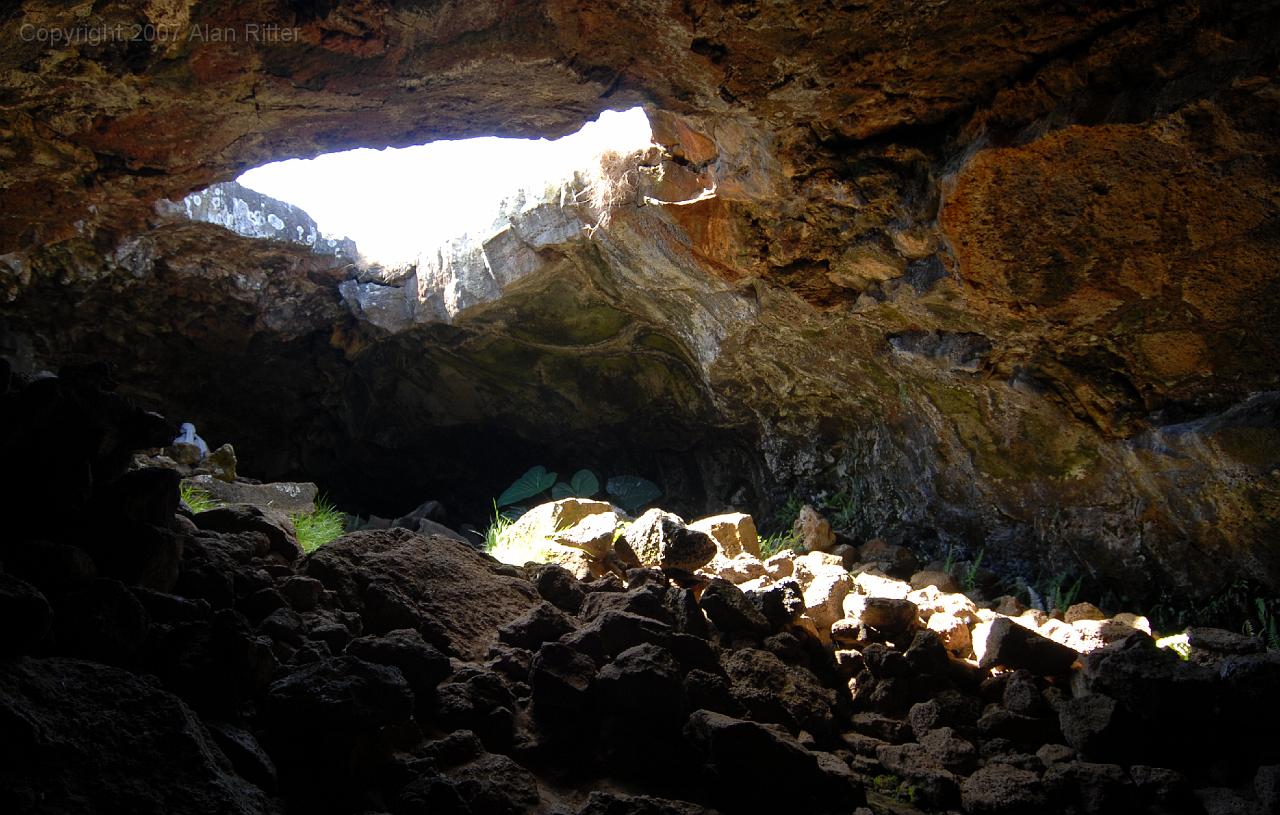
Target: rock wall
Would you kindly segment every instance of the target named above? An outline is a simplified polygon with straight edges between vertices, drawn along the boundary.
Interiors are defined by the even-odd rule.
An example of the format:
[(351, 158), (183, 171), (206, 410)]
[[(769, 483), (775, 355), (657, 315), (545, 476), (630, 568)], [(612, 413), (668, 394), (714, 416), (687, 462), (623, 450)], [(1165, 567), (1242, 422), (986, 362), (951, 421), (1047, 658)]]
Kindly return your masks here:
[(290, 204), (261, 194), (234, 182), (213, 185), (203, 190), (191, 193), (178, 202), (162, 201), (156, 206), (159, 213), (222, 226), (240, 235), (295, 243), (310, 247), (317, 253), (332, 255), (342, 260), (353, 261), (359, 258), (359, 252), (351, 240), (323, 235), (315, 221), (305, 212)]
[[(1280, 439), (1277, 432), (1277, 252), (1277, 3), (1150, 2), (1043, 7), (1004, 1), (961, 6), (871, 3), (844, 10), (742, 4), (654, 9), (560, 3), (450, 6), (161, 4), (78, 17), (38, 2), (4, 16), (7, 154), (0, 159), (0, 269), (7, 333), (40, 365), (93, 356), (115, 360), (128, 387), (217, 431), (272, 478), (305, 473), (352, 500), (398, 513), (430, 494), (478, 503), (529, 464), (626, 467), (661, 479), (679, 510), (749, 507), (759, 514), (792, 493), (846, 497), (848, 535), (890, 537), (936, 553), (957, 545), (1020, 574), (1073, 570), (1127, 595), (1210, 588), (1203, 575), (1280, 582)], [(348, 278), (311, 254), (190, 225), (149, 223), (155, 199), (178, 197), (273, 157), (482, 134), (559, 136), (601, 109), (644, 102), (665, 155), (655, 201), (686, 200), (713, 186), (716, 196), (687, 206), (622, 208), (609, 228), (585, 237), (566, 212), (545, 212), (564, 232), (512, 230), (398, 280)], [(125, 41), (57, 46), (23, 38), (24, 26), (63, 28), (116, 18), (243, 30), (246, 22), (275, 21), (298, 30), (291, 42)]]

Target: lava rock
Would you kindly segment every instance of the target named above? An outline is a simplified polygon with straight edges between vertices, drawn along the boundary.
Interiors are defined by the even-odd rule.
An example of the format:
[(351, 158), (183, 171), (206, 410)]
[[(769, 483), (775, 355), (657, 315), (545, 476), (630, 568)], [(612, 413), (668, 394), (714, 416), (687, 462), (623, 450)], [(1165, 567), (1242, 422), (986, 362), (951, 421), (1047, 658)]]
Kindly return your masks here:
[(53, 612), (44, 595), (32, 585), (9, 574), (0, 571), (0, 656), (29, 652), (43, 640), (52, 625)]
[(633, 522), (615, 545), (621, 559), (630, 565), (677, 569), (682, 571), (693, 572), (710, 562), (717, 552), (716, 544), (708, 534), (691, 529), (676, 515), (655, 508), (647, 511)]
[(592, 791), (585, 805), (575, 815), (719, 815), (715, 810), (709, 809), (699, 804), (640, 795), (630, 795)]
[(526, 579), (495, 574), (492, 559), (464, 544), (444, 537), (425, 537), (403, 529), (356, 531), (325, 545), (307, 557), (303, 570), (335, 593), (345, 608), (360, 613), (366, 633), (379, 634), (402, 628), (416, 628), (426, 641), (466, 659), (481, 660), (497, 640), (497, 628), (529, 611), (542, 600)]
[(763, 637), (772, 631), (769, 621), (752, 603), (738, 587), (724, 580), (717, 578), (712, 580), (703, 593), (699, 605), (717, 629), (731, 636)]
[(975, 651), (981, 651), (979, 662), (980, 668), (987, 669), (1000, 665), (1011, 668), (1024, 668), (1038, 675), (1044, 676), (1062, 674), (1069, 670), (1079, 656), (1077, 652), (1024, 627), (1005, 617), (1001, 617), (990, 623), (984, 639), (975, 631)]
[(331, 658), (298, 670), (272, 684), (266, 696), (264, 714), (272, 730), (278, 734), (310, 734), (345, 733), (371, 729), (407, 720), (412, 713), (414, 698), (409, 686), (399, 669), (369, 662), (354, 656), (341, 656)]
[(324, 587), (321, 582), (312, 578), (301, 576), (293, 576), (286, 579), (281, 585), (280, 590), (293, 609), (300, 612), (313, 611), (317, 606)]
[(531, 569), (531, 579), (536, 589), (541, 597), (567, 613), (577, 614), (587, 596), (576, 577), (568, 570), (556, 564), (547, 564)]
[(383, 635), (367, 636), (352, 640), (346, 647), (346, 653), (370, 663), (394, 667), (399, 670), (416, 697), (426, 697), (436, 688), (438, 684), (452, 673), (449, 659), (435, 647), (425, 642), (415, 629), (397, 629)]
[(834, 691), (824, 686), (812, 672), (801, 667), (787, 665), (770, 652), (756, 649), (739, 649), (723, 655), (723, 666), (732, 686), (734, 698), (748, 710), (756, 721), (779, 723), (793, 732), (805, 730), (821, 739), (834, 735), (834, 709), (837, 699)]
[(1035, 773), (1005, 764), (991, 763), (980, 769), (961, 784), (961, 801), (965, 812), (975, 815), (1023, 815), (1041, 811), (1047, 806), (1048, 800), (1039, 778)]
[(625, 592), (598, 592), (588, 595), (582, 604), (579, 614), (585, 621), (590, 621), (609, 610), (629, 613), (651, 618), (668, 625), (673, 623), (672, 615), (666, 604), (667, 588), (652, 583), (631, 588)]
[(625, 650), (639, 644), (650, 643), (665, 647), (674, 633), (670, 626), (649, 618), (629, 613), (611, 610), (603, 613), (589, 624), (563, 638), (564, 644), (589, 656), (598, 664), (603, 664)]
[(1118, 765), (1071, 761), (1052, 765), (1044, 772), (1043, 783), (1047, 793), (1056, 801), (1070, 802), (1078, 805), (1082, 812), (1092, 815), (1105, 815), (1109, 813), (1137, 811), (1140, 803), (1138, 792), (1128, 772)]
[(499, 642), (536, 652), (544, 643), (557, 641), (578, 628), (577, 623), (550, 603), (544, 602), (531, 609), (523, 616), (499, 628), (498, 633)]
[(487, 748), (493, 750), (507, 750), (511, 746), (516, 708), (514, 696), (499, 674), (481, 669), (469, 669), (457, 673), (450, 681), (437, 686), (433, 717), (448, 729), (467, 729), (473, 731)]
[(958, 797), (958, 778), (940, 760), (921, 744), (903, 744), (899, 745), (882, 745), (876, 749), (877, 760), (889, 772), (906, 780), (916, 789), (917, 798), (922, 804), (939, 810), (953, 805)]
[(201, 722), (179, 698), (161, 689), (156, 680), (97, 663), (59, 657), (44, 659), (22, 657), (0, 662), (0, 718), (6, 722), (2, 744), (4, 759), (0, 764), (0, 808), (7, 812), (158, 813), (181, 812), (196, 815), (258, 815), (279, 811), (263, 792), (230, 770), (230, 765)]
[(150, 619), (139, 600), (119, 581), (101, 578), (52, 598), (54, 614), (54, 636), (57, 649), (61, 654), (127, 667), (135, 662), (146, 641)]
[(302, 551), (291, 523), (286, 515), (278, 511), (245, 504), (231, 504), (213, 508), (197, 514), (195, 518), (196, 526), (203, 530), (218, 532), (257, 532), (266, 536), (270, 544), (269, 552), (285, 564), (292, 564), (301, 557)]
[(805, 607), (802, 591), (798, 582), (791, 578), (784, 578), (763, 589), (746, 592), (747, 597), (765, 618), (772, 629), (780, 629), (794, 622), (804, 613)]
[[(834, 810), (847, 811), (864, 803), (863, 792), (851, 783), (833, 785), (815, 757), (792, 738), (765, 725), (733, 718), (707, 710), (698, 710), (690, 716), (684, 728), (684, 736), (700, 755), (704, 764), (704, 778), (713, 799), (721, 801), (728, 811), (758, 811), (763, 807), (782, 806), (812, 812)], [(776, 777), (788, 779), (788, 784), (759, 784), (760, 768), (766, 768)]]

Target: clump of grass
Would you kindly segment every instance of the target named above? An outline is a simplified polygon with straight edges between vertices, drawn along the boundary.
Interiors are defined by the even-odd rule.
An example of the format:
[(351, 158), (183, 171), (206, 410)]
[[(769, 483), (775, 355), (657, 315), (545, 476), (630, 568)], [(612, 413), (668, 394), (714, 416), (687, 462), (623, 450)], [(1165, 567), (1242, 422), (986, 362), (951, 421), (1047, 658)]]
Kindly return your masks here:
[(186, 483), (180, 483), (180, 500), (194, 513), (200, 513), (219, 506), (220, 502), (205, 491)]
[(498, 511), (495, 503), (493, 518), (484, 533), (483, 550), (492, 555), (500, 545), (505, 532), (515, 523), (514, 519)]
[(962, 584), (965, 591), (971, 592), (977, 590), (977, 579), (985, 553), (985, 549), (980, 549), (976, 557), (970, 564), (963, 575)]
[(788, 530), (764, 537), (759, 538), (759, 547), (762, 559), (766, 559), (782, 551), (789, 549), (796, 549), (799, 542), (793, 531)]
[(296, 513), (289, 516), (294, 526), (297, 538), (304, 552), (310, 553), (344, 534), (346, 526), (346, 516), (325, 499), (317, 498), (314, 511), (307, 513)]
[[(503, 563), (520, 566), (529, 563), (542, 563), (557, 562), (565, 549), (546, 537), (534, 533), (526, 527), (515, 527), (519, 517), (513, 517), (498, 510), (495, 503), (494, 515), (484, 535), (484, 551)], [(615, 532), (615, 540), (619, 533)]]
[(1155, 642), (1157, 647), (1172, 649), (1183, 661), (1188, 661), (1190, 657), (1190, 647), (1187, 634), (1185, 633), (1158, 638)]

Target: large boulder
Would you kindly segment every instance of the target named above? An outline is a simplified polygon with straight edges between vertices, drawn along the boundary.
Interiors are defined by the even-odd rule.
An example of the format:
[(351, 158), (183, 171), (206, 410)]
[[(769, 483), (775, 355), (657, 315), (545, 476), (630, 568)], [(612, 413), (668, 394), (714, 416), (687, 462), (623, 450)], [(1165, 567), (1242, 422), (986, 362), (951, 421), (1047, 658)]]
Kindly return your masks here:
[(369, 662), (354, 656), (342, 656), (309, 665), (273, 683), (267, 695), (264, 714), (269, 725), (279, 738), (291, 739), (300, 734), (348, 733), (376, 728), (406, 720), (412, 714), (414, 697), (407, 681), (398, 668)]
[(0, 655), (27, 652), (43, 639), (50, 628), (53, 614), (49, 604), (44, 595), (32, 585), (7, 573), (0, 572)]
[(297, 513), (306, 514), (314, 511), (318, 490), (315, 484), (307, 482), (280, 482), (257, 484), (240, 481), (228, 482), (210, 475), (197, 475), (183, 480), (184, 485), (206, 492), (212, 499), (225, 504), (245, 504), (290, 514)]
[[(722, 802), (729, 811), (761, 811), (762, 807), (780, 807), (802, 812), (849, 811), (865, 802), (863, 792), (842, 773), (831, 773), (823, 767), (816, 754), (809, 752), (785, 732), (759, 723), (741, 720), (707, 710), (699, 710), (691, 715), (684, 729), (685, 738), (697, 750), (704, 763), (704, 779), (714, 800)], [(786, 779), (786, 783), (761, 783), (761, 772), (767, 772), (773, 778)]]
[(1062, 674), (1069, 670), (1079, 656), (1075, 650), (1045, 637), (1005, 617), (999, 617), (988, 624), (981, 624), (973, 630), (973, 646), (981, 667), (985, 669), (998, 665), (1010, 668), (1023, 668), (1040, 675)]
[(254, 532), (264, 535), (269, 542), (269, 555), (286, 564), (293, 564), (302, 554), (295, 529), (286, 513), (273, 509), (264, 509), (250, 504), (228, 504), (197, 513), (195, 517), (196, 526), (202, 530), (225, 533)]
[(716, 544), (719, 557), (731, 559), (741, 554), (747, 554), (757, 559), (761, 557), (758, 532), (752, 517), (744, 513), (727, 513), (696, 520), (688, 525), (689, 529), (707, 534)]
[(0, 811), (15, 813), (133, 813), (155, 815), (178, 812), (200, 815), (256, 815), (278, 811), (262, 791), (238, 776), (199, 720), (181, 700), (161, 688), (156, 680), (95, 663), (63, 658), (18, 658), (0, 663), (0, 748)]
[(622, 560), (637, 565), (693, 572), (709, 563), (717, 553), (716, 544), (708, 534), (690, 528), (676, 515), (655, 508), (647, 511), (630, 525), (617, 545)]
[(470, 547), (449, 538), (424, 536), (402, 529), (359, 531), (343, 536), (312, 553), (303, 564), (304, 571), (338, 594), (345, 607), (360, 612), (366, 633), (385, 633), (398, 628), (416, 628), (430, 644), (446, 647), (456, 655), (468, 659), (482, 659), (498, 638), (498, 628), (532, 609), (542, 601), (529, 581), (500, 574), (496, 561)]
[(817, 676), (805, 668), (787, 664), (769, 651), (746, 648), (725, 653), (722, 659), (724, 671), (730, 679), (733, 697), (749, 711), (755, 720), (782, 724), (794, 733), (803, 730), (820, 737), (834, 734), (834, 710), (837, 700), (836, 692), (824, 686)]
[(592, 559), (603, 561), (611, 555), (617, 528), (625, 518), (610, 503), (571, 497), (538, 505), (525, 513), (503, 533), (506, 538), (544, 542), (583, 551)]

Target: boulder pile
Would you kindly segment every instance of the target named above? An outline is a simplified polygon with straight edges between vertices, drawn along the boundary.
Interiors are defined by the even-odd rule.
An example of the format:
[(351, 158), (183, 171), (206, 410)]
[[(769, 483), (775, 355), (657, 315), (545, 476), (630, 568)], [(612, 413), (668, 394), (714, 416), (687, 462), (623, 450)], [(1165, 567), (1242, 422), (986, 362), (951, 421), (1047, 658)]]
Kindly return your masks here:
[(1265, 812), (1277, 807), (1280, 657), (1228, 632), (1194, 631), (1189, 662), (1154, 644), (1142, 621), (1077, 607), (1061, 619), (983, 608), (930, 572), (894, 577), (907, 558), (876, 542), (851, 552), (783, 552), (763, 560), (749, 516), (719, 516), (690, 524), (657, 509), (629, 522), (613, 509), (564, 504), (543, 510), (559, 547), (583, 553), (574, 570), (558, 563), (506, 565), (452, 537), (396, 528), (352, 532), (304, 557), (291, 534), (258, 507), (234, 503), (194, 515), (179, 504), (177, 474), (162, 468), (130, 470), (131, 451), (161, 445), (173, 428), (114, 394), (108, 378), (93, 370), (8, 387), (2, 402), (5, 460), (29, 462), (41, 475), (5, 496), (9, 528), (0, 553), (0, 812), (537, 813), (857, 812), (961, 809), (967, 813)]

